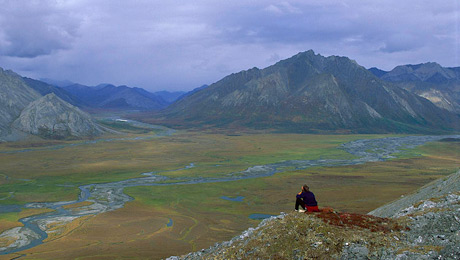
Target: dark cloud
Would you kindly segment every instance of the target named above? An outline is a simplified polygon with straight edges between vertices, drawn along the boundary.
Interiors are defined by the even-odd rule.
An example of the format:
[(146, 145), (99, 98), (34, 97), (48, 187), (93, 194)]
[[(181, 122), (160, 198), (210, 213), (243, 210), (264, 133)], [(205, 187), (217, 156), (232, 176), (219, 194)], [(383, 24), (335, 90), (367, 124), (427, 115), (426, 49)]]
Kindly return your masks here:
[(35, 0), (0, 0), (0, 61), (0, 65), (38, 78), (43, 77), (68, 80), (95, 85), (101, 82), (143, 87), (149, 89), (189, 89), (214, 82), (228, 74), (256, 66), (262, 68), (302, 51), (312, 49), (324, 55), (337, 55), (348, 56), (364, 66), (388, 69), (401, 64), (435, 61), (445, 66), (459, 66), (458, 55), (458, 29), (460, 8), (457, 0), (450, 0), (434, 2), (430, 0), (388, 0), (384, 1), (336, 0), (313, 1), (309, 0), (277, 1), (273, 0), (247, 1), (243, 0), (227, 1), (202, 0), (192, 1), (179, 0), (175, 1), (141, 0), (134, 1), (106, 0), (41, 1)]
[(69, 11), (62, 9), (56, 1), (1, 1), (2, 8), (0, 10), (0, 33), (1, 37), (0, 44), (0, 54), (7, 56), (26, 58), (33, 58), (42, 55), (48, 55), (58, 50), (69, 49), (77, 34), (79, 22)]

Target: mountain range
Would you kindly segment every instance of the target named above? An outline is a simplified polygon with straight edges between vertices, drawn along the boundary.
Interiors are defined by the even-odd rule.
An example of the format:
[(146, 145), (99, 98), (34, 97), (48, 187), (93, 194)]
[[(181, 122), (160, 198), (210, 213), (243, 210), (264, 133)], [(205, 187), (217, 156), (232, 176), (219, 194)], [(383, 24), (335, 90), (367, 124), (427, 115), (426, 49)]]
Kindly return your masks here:
[(186, 96), (177, 101), (155, 116), (151, 121), (164, 123), (174, 126), (182, 125), (187, 127), (207, 125), (217, 127), (244, 127), (273, 129), (293, 132), (313, 132), (383, 133), (390, 132), (424, 132), (460, 130), (460, 119), (458, 115), (436, 106), (428, 100), (410, 92), (390, 80), (378, 77), (349, 58), (336, 56), (324, 57), (310, 50), (281, 61), (264, 69), (254, 68), (229, 75), (208, 87)]
[[(0, 69), (0, 141), (17, 140), (27, 138), (29, 134), (51, 139), (78, 138), (100, 135), (105, 132), (105, 128), (100, 126), (92, 120), (91, 116), (81, 110), (93, 111), (106, 110), (114, 112), (131, 110), (160, 110), (187, 93), (180, 91), (175, 92), (163, 91), (152, 93), (140, 88), (133, 88), (125, 86), (116, 86), (109, 84), (103, 84), (93, 87), (72, 83), (63, 88), (46, 82), (55, 82), (49, 79), (45, 82), (21, 76), (11, 71)], [(65, 84), (71, 81), (59, 81), (58, 84)]]
[(80, 101), (79, 105), (83, 107), (109, 109), (119, 109), (126, 110), (131, 109), (136, 110), (157, 110), (166, 107), (169, 103), (159, 96), (140, 88), (133, 88), (125, 86), (116, 86), (109, 84), (103, 84), (93, 87), (77, 84), (67, 86), (62, 88)]
[[(74, 83), (61, 87), (57, 86), (41, 81), (28, 78), (23, 78), (28, 85), (43, 95), (53, 93), (70, 104), (77, 106), (84, 109), (105, 109), (114, 111), (139, 110), (158, 110), (163, 109), (186, 93), (183, 91), (160, 91), (152, 93), (141, 88), (124, 86), (115, 86), (111, 84), (100, 84), (96, 86), (88, 86)], [(47, 82), (55, 82), (48, 79)]]
[[(397, 66), (391, 72), (376, 68), (366, 69), (347, 57), (332, 56), (324, 57), (310, 50), (296, 55), (263, 69), (254, 68), (229, 75), (211, 85), (204, 85), (189, 92), (175, 92), (161, 91), (152, 93), (140, 88), (102, 84), (92, 87), (74, 83), (68, 86), (60, 87), (41, 81), (20, 76), (11, 71), (0, 70), (0, 136), (7, 136), (16, 133), (13, 129), (40, 136), (37, 123), (51, 129), (64, 120), (68, 126), (58, 126), (59, 131), (78, 137), (84, 136), (73, 122), (84, 122), (87, 135), (99, 134), (101, 129), (92, 123), (80, 110), (95, 111), (102, 109), (112, 111), (160, 111), (144, 113), (138, 117), (150, 122), (159, 123), (175, 127), (209, 127), (267, 129), (278, 131), (313, 133), (436, 133), (458, 131), (460, 127), (460, 68), (445, 68), (436, 63)], [(45, 133), (42, 126), (40, 134), (53, 137), (53, 133)], [(59, 118), (59, 113), (68, 115), (67, 119)], [(41, 113), (51, 115), (47, 120)], [(51, 108), (53, 101), (57, 106)], [(78, 120), (70, 122), (76, 116)]]
[(414, 65), (403, 65), (395, 67), (392, 71), (385, 71), (375, 68), (369, 69), (373, 74), (385, 81), (394, 83), (398, 86), (416, 94), (429, 100), (437, 106), (458, 114), (460, 113), (460, 67), (447, 68), (433, 62)]
[(99, 135), (104, 132), (102, 128), (96, 124), (88, 114), (58, 97), (53, 93), (42, 95), (27, 84), (27, 82), (34, 84), (35, 87), (45, 92), (51, 90), (45, 85), (38, 82), (26, 80), (12, 71), (6, 71), (0, 68), (0, 141), (12, 141), (27, 138), (29, 134), (35, 135), (45, 138), (59, 139), (66, 138), (74, 138), (89, 137)]

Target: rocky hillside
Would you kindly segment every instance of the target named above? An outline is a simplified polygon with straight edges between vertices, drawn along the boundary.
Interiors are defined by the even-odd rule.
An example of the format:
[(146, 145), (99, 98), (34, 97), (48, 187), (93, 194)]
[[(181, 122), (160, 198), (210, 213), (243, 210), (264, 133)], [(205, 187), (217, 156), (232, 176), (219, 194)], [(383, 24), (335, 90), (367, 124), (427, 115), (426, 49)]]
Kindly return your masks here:
[(419, 189), (416, 193), (405, 196), (397, 200), (372, 211), (369, 214), (376, 216), (383, 217), (393, 217), (397, 216), (400, 212), (407, 208), (409, 208), (420, 201), (436, 197), (441, 197), (446, 195), (450, 193), (460, 191), (460, 171), (455, 174), (453, 174), (446, 178), (437, 180)]
[(12, 125), (15, 129), (45, 138), (60, 139), (72, 137), (88, 137), (97, 136), (103, 133), (101, 127), (94, 123), (90, 115), (82, 111), (78, 108), (62, 100), (53, 93), (51, 93), (32, 102), (23, 110), (18, 118), (14, 121)]
[[(65, 91), (61, 89), (36, 80), (24, 78), (11, 71), (6, 71), (0, 68), (0, 142), (5, 141), (14, 141), (26, 138), (31, 134), (40, 136), (46, 138), (60, 138), (91, 137), (102, 133), (102, 128), (93, 122), (90, 116), (74, 106), (61, 99), (56, 95), (60, 95), (72, 101), (72, 98)], [(43, 97), (41, 93), (45, 94), (50, 93)]]
[[(302, 213), (294, 212), (267, 219), (261, 222), (258, 227), (249, 229), (239, 236), (229, 241), (217, 244), (210, 248), (179, 257), (170, 257), (169, 260), (188, 259), (460, 259), (460, 170), (447, 178), (436, 181), (426, 186), (416, 193), (376, 210), (371, 213), (376, 215), (365, 215), (335, 212), (331, 210), (318, 213)], [(391, 218), (375, 216), (380, 214)]]
[(395, 83), (400, 87), (412, 92), (431, 101), (439, 107), (456, 113), (460, 113), (460, 67), (447, 68), (433, 62), (414, 65), (404, 65), (398, 66), (389, 72), (380, 70), (376, 68), (369, 69), (373, 74), (386, 81)]
[(13, 121), (18, 117), (23, 109), (31, 102), (41, 97), (40, 94), (28, 86), (19, 75), (11, 71), (6, 71), (0, 68), (0, 140), (9, 138), (8, 136), (15, 135), (11, 131), (10, 126)]
[(432, 130), (447, 130), (458, 129), (460, 120), (459, 116), (440, 109), (427, 100), (387, 82), (381, 80), (349, 58), (336, 56), (324, 57), (308, 50), (264, 69), (255, 68), (230, 75), (204, 89), (187, 96), (165, 109), (162, 114), (162, 121), (172, 124), (176, 123), (188, 125), (237, 126), (275, 129), (304, 132), (339, 131), (360, 133), (397, 132), (428, 132)]

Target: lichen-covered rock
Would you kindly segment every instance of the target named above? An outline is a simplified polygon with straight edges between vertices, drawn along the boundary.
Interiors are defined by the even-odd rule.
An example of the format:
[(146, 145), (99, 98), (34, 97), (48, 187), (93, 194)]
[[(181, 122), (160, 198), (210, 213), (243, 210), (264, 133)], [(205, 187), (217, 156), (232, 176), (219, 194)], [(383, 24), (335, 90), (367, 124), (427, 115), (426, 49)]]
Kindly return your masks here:
[(406, 221), (409, 229), (405, 231), (406, 242), (412, 250), (407, 254), (405, 259), (421, 259), (425, 257), (437, 257), (440, 259), (460, 259), (460, 192), (451, 193), (441, 197), (433, 198), (419, 202), (418, 203), (396, 213), (395, 217), (402, 221)]
[(71, 137), (88, 137), (100, 135), (103, 131), (100, 126), (93, 122), (92, 118), (86, 113), (57, 97), (53, 92), (31, 103), (24, 109), (19, 117), (13, 123), (14, 128), (25, 132), (46, 138), (59, 139)]

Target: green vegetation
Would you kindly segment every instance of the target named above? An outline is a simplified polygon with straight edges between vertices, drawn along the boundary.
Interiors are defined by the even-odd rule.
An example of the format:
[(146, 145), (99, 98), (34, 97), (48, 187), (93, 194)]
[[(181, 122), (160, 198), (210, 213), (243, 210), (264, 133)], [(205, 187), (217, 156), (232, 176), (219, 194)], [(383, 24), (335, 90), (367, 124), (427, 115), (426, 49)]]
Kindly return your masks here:
[[(218, 241), (227, 240), (259, 222), (248, 217), (252, 213), (276, 214), (293, 210), (293, 197), (300, 189), (300, 185), (308, 183), (318, 199), (320, 207), (329, 206), (339, 211), (365, 213), (416, 189), (430, 181), (458, 170), (460, 146), (458, 142), (435, 142), (417, 148), (390, 161), (351, 166), (310, 168), (303, 170), (292, 169), (269, 177), (228, 182), (185, 185), (143, 186), (126, 188), (124, 192), (136, 199), (121, 209), (79, 221), (65, 236), (26, 251), (30, 259), (98, 255), (105, 250), (121, 257), (160, 258), (175, 254), (182, 254), (212, 245)], [(79, 185), (100, 182), (108, 182), (138, 177), (144, 172), (180, 169), (193, 162), (197, 167), (178, 171), (161, 172), (162, 175), (178, 177), (200, 176), (205, 177), (219, 177), (231, 172), (244, 170), (251, 166), (298, 159), (352, 158), (349, 154), (336, 148), (340, 144), (358, 139), (386, 137), (382, 135), (312, 135), (290, 134), (242, 134), (238, 136), (191, 132), (181, 132), (173, 136), (155, 139), (103, 142), (85, 146), (69, 147), (57, 150), (11, 154), (1, 154), (0, 161), (1, 168), (0, 185), (0, 204), (22, 204), (35, 201), (57, 201), (77, 199)], [(7, 213), (0, 216), (10, 227), (18, 224), (19, 215)], [(222, 196), (244, 196), (243, 202), (223, 200)], [(100, 236), (111, 229), (111, 237)], [(0, 144), (0, 150), (8, 149), (7, 144)], [(170, 218), (173, 224), (167, 227)]]
[[(0, 194), (14, 192), (15, 197), (0, 201), (0, 204), (21, 204), (37, 201), (54, 201), (75, 199), (79, 192), (78, 186), (83, 184), (107, 182), (122, 180), (129, 178), (141, 177), (141, 173), (145, 172), (171, 170), (182, 168), (191, 163), (195, 163), (198, 167), (179, 171), (165, 172), (161, 174), (169, 176), (217, 176), (231, 172), (244, 170), (251, 166), (278, 162), (283, 160), (333, 158), (352, 158), (348, 153), (335, 148), (342, 143), (361, 138), (372, 138), (381, 136), (324, 136), (275, 134), (277, 135), (254, 135), (232, 136), (209, 134), (184, 133), (175, 136), (148, 140), (131, 140), (108, 142), (103, 142), (95, 144), (63, 148), (58, 150), (48, 150), (22, 153), (4, 154), (0, 157), (3, 175), (0, 179)], [(7, 144), (0, 144), (0, 150), (12, 149)], [(27, 148), (25, 143), (21, 143), (21, 149)], [(35, 147), (36, 143), (30, 143), (30, 147)]]

